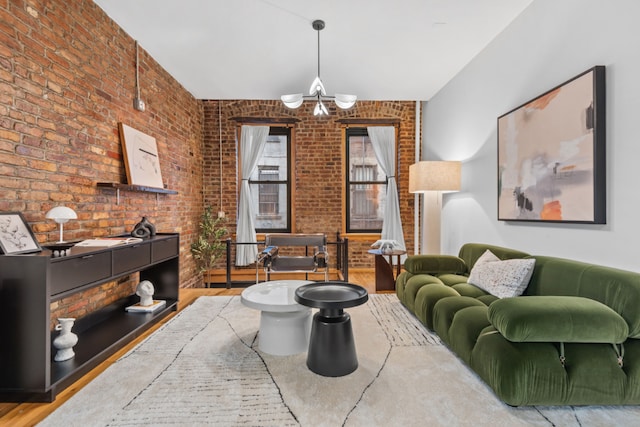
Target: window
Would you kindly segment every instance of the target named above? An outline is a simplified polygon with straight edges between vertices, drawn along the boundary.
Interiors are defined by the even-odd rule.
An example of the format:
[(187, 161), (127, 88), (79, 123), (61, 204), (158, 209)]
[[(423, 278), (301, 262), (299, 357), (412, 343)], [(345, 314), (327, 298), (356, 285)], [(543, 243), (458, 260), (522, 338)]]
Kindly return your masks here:
[(265, 181), (278, 181), (279, 175), (279, 166), (258, 166), (259, 170), (259, 180), (261, 183), (259, 184), (258, 207), (258, 213), (260, 217), (269, 216), (277, 216), (279, 213), (279, 185), (276, 183), (268, 183)]
[(386, 178), (378, 162), (366, 128), (348, 128), (346, 132), (347, 170), (346, 176), (347, 200), (346, 204), (348, 211), (346, 217), (347, 233), (362, 233), (366, 232), (377, 233), (381, 232), (386, 198)]
[(255, 228), (257, 232), (290, 232), (291, 228), (290, 207), (290, 165), (291, 129), (286, 127), (271, 127), (262, 156), (259, 160), (258, 164), (249, 181), (252, 196)]

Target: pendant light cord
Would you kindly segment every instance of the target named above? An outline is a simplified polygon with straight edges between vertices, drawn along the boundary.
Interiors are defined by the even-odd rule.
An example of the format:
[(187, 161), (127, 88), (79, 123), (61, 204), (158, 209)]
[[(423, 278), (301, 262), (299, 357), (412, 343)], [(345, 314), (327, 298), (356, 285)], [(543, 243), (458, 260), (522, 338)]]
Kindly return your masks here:
[(320, 29), (318, 29), (317, 32), (317, 75), (319, 79), (320, 77)]

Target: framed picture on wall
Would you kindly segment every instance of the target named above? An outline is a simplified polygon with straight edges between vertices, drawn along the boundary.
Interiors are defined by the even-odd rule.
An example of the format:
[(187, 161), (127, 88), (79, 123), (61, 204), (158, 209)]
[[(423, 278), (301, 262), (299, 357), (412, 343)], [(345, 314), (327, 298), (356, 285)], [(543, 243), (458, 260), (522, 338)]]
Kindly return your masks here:
[(119, 130), (123, 148), (127, 178), (130, 185), (135, 185), (158, 188), (164, 188), (161, 171), (156, 141), (153, 137), (122, 123), (119, 123)]
[(596, 66), (588, 70), (498, 118), (498, 220), (606, 224), (605, 132), (605, 66)]
[(16, 254), (38, 252), (42, 250), (35, 237), (31, 229), (21, 213), (17, 212), (2, 212), (0, 215), (0, 248), (4, 254)]

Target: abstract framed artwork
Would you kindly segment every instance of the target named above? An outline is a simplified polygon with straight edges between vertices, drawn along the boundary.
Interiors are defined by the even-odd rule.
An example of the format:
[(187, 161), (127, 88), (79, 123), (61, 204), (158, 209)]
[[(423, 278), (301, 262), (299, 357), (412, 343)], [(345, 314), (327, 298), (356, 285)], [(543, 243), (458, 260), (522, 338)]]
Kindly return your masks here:
[(35, 237), (31, 229), (22, 214), (18, 212), (2, 212), (0, 215), (0, 247), (4, 254), (20, 254), (25, 253), (38, 252), (42, 250)]
[(122, 143), (128, 182), (131, 185), (135, 185), (158, 188), (164, 188), (161, 172), (157, 146), (155, 138), (122, 123), (119, 123), (119, 130)]
[(605, 66), (596, 66), (588, 70), (498, 118), (498, 220), (599, 224), (606, 224), (605, 91)]

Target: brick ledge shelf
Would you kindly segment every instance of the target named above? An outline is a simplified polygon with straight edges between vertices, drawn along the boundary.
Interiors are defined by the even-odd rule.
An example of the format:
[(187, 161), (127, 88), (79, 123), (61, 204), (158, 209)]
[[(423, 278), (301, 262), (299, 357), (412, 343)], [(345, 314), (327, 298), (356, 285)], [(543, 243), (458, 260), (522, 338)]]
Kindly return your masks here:
[(158, 196), (158, 194), (178, 194), (178, 192), (174, 190), (167, 189), (155, 187), (136, 185), (125, 184), (110, 182), (97, 182), (97, 187), (102, 188), (108, 189), (112, 189), (116, 190), (117, 205), (120, 203), (120, 192), (121, 190), (125, 191), (140, 192), (156, 193), (156, 199)]

